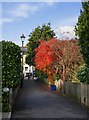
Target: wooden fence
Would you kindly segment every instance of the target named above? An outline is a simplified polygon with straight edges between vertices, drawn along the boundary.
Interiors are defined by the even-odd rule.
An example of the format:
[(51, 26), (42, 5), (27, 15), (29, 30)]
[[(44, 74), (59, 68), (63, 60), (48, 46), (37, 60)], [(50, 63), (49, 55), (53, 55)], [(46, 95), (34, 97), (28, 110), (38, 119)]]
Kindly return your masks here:
[(62, 83), (64, 84), (61, 86), (61, 87), (57, 85), (56, 86), (58, 91), (67, 96), (68, 96), (73, 99), (80, 103), (85, 105), (85, 106), (89, 107), (89, 84), (83, 83), (74, 83), (70, 81), (66, 81)]

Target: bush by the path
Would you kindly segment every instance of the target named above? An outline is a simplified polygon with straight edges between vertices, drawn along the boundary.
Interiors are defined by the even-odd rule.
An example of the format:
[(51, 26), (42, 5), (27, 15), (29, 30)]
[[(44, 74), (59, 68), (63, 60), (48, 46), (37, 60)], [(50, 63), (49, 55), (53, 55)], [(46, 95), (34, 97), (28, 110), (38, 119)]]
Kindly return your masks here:
[(85, 65), (84, 65), (80, 67), (77, 72), (77, 77), (81, 82), (85, 82), (89, 84), (89, 68)]
[[(5, 87), (11, 88), (15, 89), (20, 83), (20, 79), (21, 65), (21, 50), (19, 46), (14, 43), (6, 41), (2, 41), (2, 89)], [(9, 106), (8, 105), (8, 94), (4, 93), (2, 93), (2, 102), (3, 104), (2, 109), (4, 112), (8, 111)]]

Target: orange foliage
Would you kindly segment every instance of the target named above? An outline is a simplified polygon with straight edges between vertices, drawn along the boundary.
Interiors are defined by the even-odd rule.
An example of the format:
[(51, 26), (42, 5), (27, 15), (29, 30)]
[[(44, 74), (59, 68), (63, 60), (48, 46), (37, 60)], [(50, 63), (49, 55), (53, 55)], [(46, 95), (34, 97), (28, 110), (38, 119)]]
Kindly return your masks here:
[[(66, 77), (66, 68), (69, 67), (70, 67), (70, 70), (73, 65), (74, 64), (81, 64), (83, 62), (82, 57), (81, 55), (79, 46), (77, 44), (77, 40), (58, 40), (54, 38), (50, 40), (45, 42), (46, 41), (41, 40), (40, 42), (40, 46), (39, 44), (38, 48), (35, 49), (36, 54), (34, 60), (36, 67), (37, 68), (40, 70), (41, 70), (47, 74), (49, 78), (50, 82), (53, 76), (53, 73), (54, 75), (57, 71), (57, 69), (60, 65), (62, 68), (63, 69), (59, 70), (59, 74), (63, 74), (64, 77)], [(62, 78), (65, 79), (67, 78)]]

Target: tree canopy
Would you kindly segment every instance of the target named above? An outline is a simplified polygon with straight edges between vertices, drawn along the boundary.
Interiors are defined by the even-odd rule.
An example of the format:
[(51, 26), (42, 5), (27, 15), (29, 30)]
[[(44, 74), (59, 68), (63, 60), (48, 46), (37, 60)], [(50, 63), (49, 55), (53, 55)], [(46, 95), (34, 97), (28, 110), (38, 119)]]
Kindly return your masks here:
[(38, 42), (42, 39), (45, 41), (47, 41), (52, 38), (55, 37), (55, 33), (54, 32), (51, 28), (51, 26), (49, 22), (46, 26), (46, 24), (42, 25), (42, 27), (39, 26), (32, 31), (32, 33), (30, 33), (27, 45), (27, 50), (26, 59), (26, 63), (30, 65), (34, 65), (33, 59), (35, 55), (35, 50), (34, 52), (35, 48), (37, 48), (39, 46), (40, 42)]
[(54, 55), (54, 53), (48, 43), (41, 40), (40, 42), (40, 46), (39, 44), (38, 48), (35, 49), (36, 54), (34, 59), (35, 65), (36, 63), (36, 68), (38, 68), (40, 70), (44, 70), (44, 68), (45, 68), (51, 64), (55, 58)]
[[(77, 40), (62, 40), (54, 39), (54, 38), (47, 41), (41, 41), (39, 46), (35, 50), (36, 54), (35, 55), (34, 61), (37, 69), (38, 69), (44, 72), (48, 75), (48, 78), (50, 75), (51, 79), (53, 75), (58, 73), (59, 75), (60, 73), (60, 77), (64, 80), (68, 79), (67, 76), (69, 75), (70, 71), (75, 69), (75, 66), (79, 66), (83, 64), (83, 61), (82, 56), (80, 52), (80, 48), (77, 44)], [(71, 56), (70, 54), (71, 52)]]
[(76, 35), (79, 37), (79, 41), (78, 39), (79, 43), (79, 44), (81, 48), (81, 52), (82, 52), (85, 63), (89, 66), (89, 1), (87, 2), (82, 2), (82, 10), (80, 10), (80, 15), (78, 19), (78, 22), (75, 28)]

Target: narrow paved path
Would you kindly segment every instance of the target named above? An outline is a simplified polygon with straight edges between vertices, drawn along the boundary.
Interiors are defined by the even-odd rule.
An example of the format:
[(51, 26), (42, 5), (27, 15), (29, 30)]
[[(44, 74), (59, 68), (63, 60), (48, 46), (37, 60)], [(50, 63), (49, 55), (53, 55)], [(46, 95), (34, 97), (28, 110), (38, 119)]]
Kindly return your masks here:
[(56, 93), (53, 91), (48, 90), (48, 88), (46, 88), (43, 84), (42, 86), (39, 82), (32, 80), (24, 80), (24, 85), (23, 87), (19, 92), (18, 96), (16, 100), (16, 104), (15, 104), (12, 116), (12, 118), (85, 118), (87, 117), (87, 113), (85, 109), (79, 104), (75, 103), (74, 101), (70, 100), (66, 97), (62, 96), (61, 95)]

